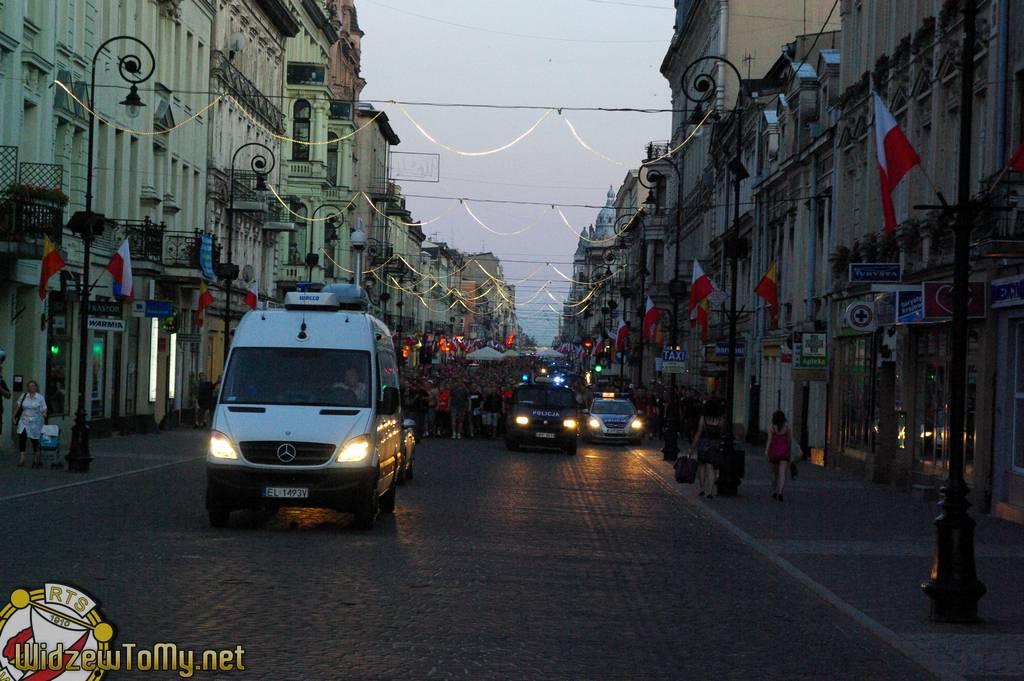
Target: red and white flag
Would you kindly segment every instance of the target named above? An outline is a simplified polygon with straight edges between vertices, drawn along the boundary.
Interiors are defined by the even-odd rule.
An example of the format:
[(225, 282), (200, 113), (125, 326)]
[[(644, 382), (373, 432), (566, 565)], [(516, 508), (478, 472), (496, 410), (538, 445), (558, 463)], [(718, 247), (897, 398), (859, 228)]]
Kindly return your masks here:
[(898, 227), (892, 198), (892, 194), (903, 177), (916, 165), (920, 164), (920, 158), (898, 125), (896, 119), (886, 107), (879, 95), (874, 93), (875, 111), (875, 126), (877, 153), (880, 174), (881, 192), (886, 232), (891, 232)]
[(616, 351), (622, 351), (626, 350), (630, 331), (630, 326), (624, 319), (620, 319), (620, 322), (618, 326), (616, 337)]
[(689, 312), (691, 320), (697, 319), (698, 306), (716, 289), (708, 276), (704, 273), (699, 261), (694, 259), (690, 293)]
[(252, 310), (257, 310), (259, 300), (258, 285), (254, 279), (247, 292), (244, 299), (247, 306)]
[(660, 313), (651, 298), (647, 297), (646, 302), (645, 313), (643, 321), (643, 334), (646, 339), (654, 336), (657, 323), (660, 318)]
[(111, 273), (115, 281), (114, 294), (130, 300), (134, 298), (134, 289), (129, 242), (126, 238), (121, 244), (118, 250), (111, 258), (106, 269)]

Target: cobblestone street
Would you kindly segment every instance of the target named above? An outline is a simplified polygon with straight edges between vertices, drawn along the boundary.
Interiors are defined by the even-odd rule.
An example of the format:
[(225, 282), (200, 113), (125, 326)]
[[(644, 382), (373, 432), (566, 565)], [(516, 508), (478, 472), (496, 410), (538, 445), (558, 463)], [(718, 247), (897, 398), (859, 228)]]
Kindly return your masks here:
[[(416, 480), (400, 489), (397, 512), (367, 535), (348, 528), (348, 515), (294, 509), (274, 514), (236, 514), (229, 530), (209, 529), (203, 507), (202, 439), (191, 432), (100, 442), (91, 478), (40, 478), (40, 494), (3, 499), (5, 518), (11, 527), (1, 581), (10, 589), (58, 580), (77, 585), (96, 596), (124, 642), (170, 641), (197, 647), (244, 645), (248, 670), (233, 677), (269, 679), (925, 679), (936, 677), (712, 520), (659, 477), (653, 451), (584, 447), (576, 458), (545, 452), (508, 453), (492, 442), (427, 440), (420, 446)], [(139, 468), (151, 467), (162, 456), (170, 466), (101, 480), (111, 453), (130, 449), (140, 452)], [(8, 456), (2, 470), (4, 482), (36, 474), (13, 467)], [(88, 483), (68, 488), (53, 487), (71, 482)]]

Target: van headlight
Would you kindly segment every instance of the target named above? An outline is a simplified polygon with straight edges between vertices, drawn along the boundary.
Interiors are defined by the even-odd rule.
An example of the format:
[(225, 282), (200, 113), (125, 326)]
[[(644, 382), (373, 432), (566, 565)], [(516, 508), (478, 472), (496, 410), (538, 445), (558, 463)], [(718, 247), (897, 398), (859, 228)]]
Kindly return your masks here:
[(639, 430), (643, 428), (642, 420), (634, 418), (630, 425), (633, 430)]
[(337, 462), (359, 462), (365, 460), (368, 456), (370, 452), (370, 443), (369, 439), (366, 435), (362, 435), (348, 441), (342, 448), (337, 457)]
[(209, 453), (211, 457), (219, 459), (232, 460), (239, 460), (239, 454), (230, 438), (219, 432), (214, 432), (210, 438)]
[(591, 429), (598, 429), (601, 427), (601, 423), (599, 419), (593, 417), (589, 419), (588, 424)]
[(530, 421), (527, 416), (515, 416), (515, 423), (522, 426), (529, 425)]
[(576, 419), (571, 418), (563, 419), (563, 427), (567, 429), (576, 429), (578, 425)]

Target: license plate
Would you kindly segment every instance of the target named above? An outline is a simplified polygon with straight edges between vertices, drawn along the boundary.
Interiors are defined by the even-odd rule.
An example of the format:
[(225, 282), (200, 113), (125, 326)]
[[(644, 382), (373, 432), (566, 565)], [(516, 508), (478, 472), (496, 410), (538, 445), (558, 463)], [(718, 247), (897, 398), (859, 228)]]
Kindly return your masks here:
[(309, 497), (309, 488), (277, 487), (268, 487), (263, 489), (262, 497), (269, 498), (298, 499), (304, 499)]
[(551, 439), (555, 439), (556, 435), (554, 433), (550, 433), (538, 432), (537, 434), (536, 432), (536, 437), (540, 438)]

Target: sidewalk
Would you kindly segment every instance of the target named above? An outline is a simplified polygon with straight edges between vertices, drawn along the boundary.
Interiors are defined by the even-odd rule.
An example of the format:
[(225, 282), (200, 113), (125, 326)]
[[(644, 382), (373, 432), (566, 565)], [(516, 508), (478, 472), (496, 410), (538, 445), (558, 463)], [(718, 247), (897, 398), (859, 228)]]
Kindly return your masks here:
[[(67, 472), (65, 458), (71, 433), (62, 436), (62, 450), (59, 455), (64, 467), (59, 470), (49, 468), (35, 469), (30, 468), (32, 457), (30, 445), (27, 454), (28, 464), (23, 468), (17, 467), (19, 453), (6, 438), (0, 446), (0, 501), (11, 501), (30, 495), (136, 474), (141, 472), (174, 466), (201, 457), (204, 453), (203, 444), (208, 433), (194, 430), (176, 430), (156, 434), (121, 436), (93, 439), (90, 443), (92, 460), (89, 472), (84, 474)], [(47, 452), (43, 452), (43, 461), (48, 463)]]
[(670, 463), (664, 462), (658, 449), (634, 450), (658, 481), (666, 481), (688, 503), (698, 505), (711, 518), (838, 607), (845, 610), (879, 636), (885, 638), (943, 678), (994, 681), (1024, 680), (1024, 527), (975, 512), (977, 573), (989, 591), (978, 606), (983, 623), (974, 625), (935, 624), (928, 621), (928, 600), (919, 587), (929, 576), (935, 537), (936, 504), (914, 499), (910, 494), (860, 480), (840, 470), (818, 468), (806, 462), (799, 464), (799, 479), (788, 482), (783, 504), (770, 498), (770, 474), (761, 449), (747, 448), (746, 476), (736, 498), (717, 497), (709, 502), (698, 498), (695, 486), (676, 484)]

